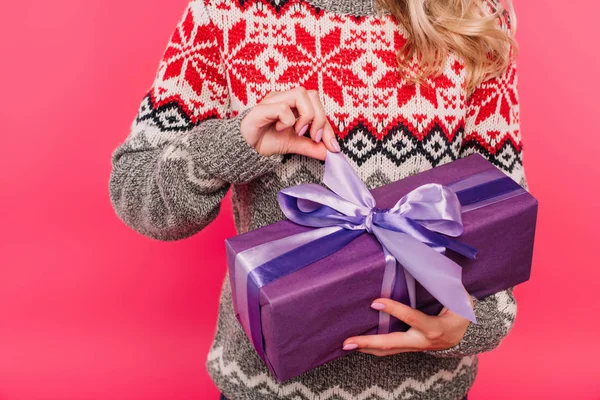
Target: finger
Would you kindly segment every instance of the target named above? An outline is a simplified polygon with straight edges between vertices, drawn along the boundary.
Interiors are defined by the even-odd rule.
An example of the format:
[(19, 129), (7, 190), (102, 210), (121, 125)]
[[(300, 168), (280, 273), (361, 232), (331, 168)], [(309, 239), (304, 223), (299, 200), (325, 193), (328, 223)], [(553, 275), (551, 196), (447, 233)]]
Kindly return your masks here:
[(316, 143), (310, 138), (302, 136), (293, 135), (293, 136), (290, 140), (290, 148), (288, 152), (305, 156), (318, 159), (324, 161), (326, 157), (327, 149), (322, 143)]
[(324, 129), (323, 138), (323, 142), (330, 151), (335, 152), (340, 152), (341, 150), (340, 146), (332, 126), (328, 121)]
[(296, 121), (294, 114), (290, 107), (284, 103), (278, 102), (280, 103), (261, 103), (254, 106), (253, 110), (249, 113), (247, 117), (252, 125), (256, 127), (261, 128), (276, 122), (276, 129), (279, 131), (287, 129), (285, 128), (293, 127)]
[(362, 353), (373, 355), (379, 357), (387, 356), (397, 354), (404, 351), (400, 350), (389, 350), (369, 349), (360, 349), (356, 351), (358, 351)]
[(334, 132), (328, 120), (322, 103), (321, 102), (317, 91), (309, 91), (309, 96), (313, 102), (314, 110), (315, 108), (315, 118), (311, 125), (311, 137), (318, 143), (322, 141), (328, 150), (334, 152), (339, 152), (340, 148), (339, 144), (335, 138)]
[(296, 108), (298, 112), (298, 117), (294, 127), (295, 132), (302, 136), (307, 132), (309, 127), (315, 116), (315, 111), (311, 100), (308, 95), (308, 91), (302, 86), (287, 91), (274, 93), (269, 97), (263, 100), (263, 103), (283, 102), (291, 108)]
[(400, 302), (385, 298), (381, 298), (376, 300), (372, 303), (372, 307), (377, 310), (385, 312), (395, 317), (418, 330), (422, 332), (428, 332), (434, 330), (438, 330), (439, 326), (439, 321), (434, 317), (427, 315), (422, 312)]
[[(293, 121), (286, 120), (286, 122), (284, 122), (280, 120), (277, 121), (275, 125), (275, 130), (279, 132), (285, 131), (286, 129), (290, 128), (294, 129), (293, 128), (295, 124), (296, 119), (295, 117)], [(295, 131), (294, 134), (296, 134)]]
[[(324, 130), (328, 121), (327, 120), (326, 114), (318, 93), (316, 90), (309, 90), (308, 95), (312, 103), (315, 112), (315, 116), (311, 124), (310, 131), (310, 135), (313, 140), (317, 143), (321, 142), (323, 138)], [(327, 142), (324, 146), (328, 147)]]
[(406, 332), (394, 332), (387, 334), (364, 335), (349, 338), (344, 341), (343, 348), (344, 350), (365, 349), (390, 350), (423, 348), (427, 345), (416, 336), (409, 334)]
[(420, 349), (414, 349), (405, 348), (401, 349), (388, 350), (370, 349), (362, 349), (356, 350), (359, 352), (376, 356), (380, 357), (393, 355), (406, 352), (410, 352), (423, 351)]

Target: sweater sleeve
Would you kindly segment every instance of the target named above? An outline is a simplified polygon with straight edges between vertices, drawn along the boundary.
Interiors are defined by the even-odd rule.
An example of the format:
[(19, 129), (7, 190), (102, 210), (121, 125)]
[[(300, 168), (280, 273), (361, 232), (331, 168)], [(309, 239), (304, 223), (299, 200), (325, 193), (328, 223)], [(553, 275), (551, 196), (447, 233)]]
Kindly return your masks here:
[[(479, 153), (499, 168), (527, 190), (528, 186), (523, 167), (522, 146), (520, 131), (519, 106), (517, 87), (517, 71), (514, 61), (502, 76), (485, 81), (479, 85), (468, 100), (464, 139), (461, 146), (460, 158), (475, 152)], [(425, 352), (436, 357), (462, 357), (492, 350), (497, 347), (513, 327), (517, 310), (517, 305), (512, 287), (478, 300), (472, 296), (477, 324), (470, 323), (466, 332), (461, 341), (455, 346), (449, 349)]]
[(112, 154), (112, 169), (109, 182), (110, 199), (117, 215), (127, 225), (143, 235), (160, 240), (175, 240), (188, 237), (201, 230), (217, 216), (221, 203), (231, 184), (245, 183), (274, 169), (281, 161), (281, 156), (264, 156), (255, 151), (245, 140), (240, 131), (240, 122), (251, 109), (235, 113), (231, 111), (228, 85), (220, 50), (221, 34), (209, 16), (204, 0), (191, 0), (178, 23), (162, 56), (154, 82), (142, 101), (127, 138)]

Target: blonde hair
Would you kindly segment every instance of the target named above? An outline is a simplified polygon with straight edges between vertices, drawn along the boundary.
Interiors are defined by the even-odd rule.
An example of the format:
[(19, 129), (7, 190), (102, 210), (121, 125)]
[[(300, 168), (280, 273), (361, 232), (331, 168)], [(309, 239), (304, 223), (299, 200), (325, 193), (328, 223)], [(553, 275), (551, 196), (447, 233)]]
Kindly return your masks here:
[[(507, 0), (507, 7), (503, 6), (499, 0), (377, 0), (381, 6), (389, 11), (407, 31), (407, 40), (403, 48), (398, 53), (397, 58), (399, 65), (414, 81), (419, 82), (427, 76), (436, 75), (442, 72), (449, 53), (453, 52), (464, 61), (467, 73), (466, 88), (469, 94), (483, 81), (502, 74), (516, 57), (518, 49), (514, 36), (516, 28), (516, 19), (511, 1)], [(417, 56), (419, 69), (416, 73), (409, 68)]]

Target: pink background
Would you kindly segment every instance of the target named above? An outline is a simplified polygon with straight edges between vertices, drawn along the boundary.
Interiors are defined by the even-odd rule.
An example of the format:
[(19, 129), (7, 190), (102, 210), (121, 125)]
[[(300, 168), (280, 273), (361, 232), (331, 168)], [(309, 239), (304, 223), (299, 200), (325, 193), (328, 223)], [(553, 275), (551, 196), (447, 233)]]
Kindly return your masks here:
[[(204, 363), (215, 326), (219, 291), (225, 268), (223, 240), (234, 233), (229, 203), (217, 221), (195, 237), (175, 243), (159, 243), (136, 234), (116, 219), (107, 196), (111, 151), (125, 138), (142, 97), (152, 81), (162, 52), (188, 1), (111, 0), (95, 1), (63, 0), (55, 1), (4, 1), (0, 18), (0, 127), (1, 135), (0, 181), (0, 400), (75, 399), (216, 399), (217, 391), (205, 372)], [(600, 106), (598, 1), (590, 0), (573, 2), (517, 1), (522, 52), (519, 63), (525, 165), (532, 192), (541, 202), (532, 281), (516, 289), (519, 308), (515, 329), (496, 352), (484, 354), (471, 399), (600, 399), (600, 363), (597, 238), (595, 227), (600, 226), (598, 199), (600, 178), (598, 116)]]

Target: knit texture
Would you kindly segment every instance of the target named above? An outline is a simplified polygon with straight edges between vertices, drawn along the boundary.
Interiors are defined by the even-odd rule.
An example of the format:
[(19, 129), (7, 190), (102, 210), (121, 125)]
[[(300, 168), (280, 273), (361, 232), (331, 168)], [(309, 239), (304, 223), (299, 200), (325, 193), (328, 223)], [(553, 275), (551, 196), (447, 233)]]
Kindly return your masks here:
[[(321, 183), (324, 165), (321, 161), (295, 155), (264, 157), (247, 144), (240, 133), (240, 121), (266, 94), (299, 86), (317, 90), (344, 154), (370, 189), (478, 152), (527, 189), (523, 166), (515, 63), (502, 76), (483, 82), (471, 96), (465, 92), (466, 71), (462, 60), (451, 53), (441, 75), (429, 78), (419, 85), (411, 84), (396, 66), (396, 53), (406, 39), (406, 32), (386, 11), (376, 10), (373, 0), (192, 0), (175, 28), (160, 62), (155, 79), (143, 99), (126, 140), (113, 152), (110, 186), (111, 201), (119, 218), (139, 233), (160, 240), (177, 240), (194, 235), (214, 220), (225, 195), (231, 189), (236, 228), (239, 234), (284, 219), (275, 197), (279, 189), (305, 183)], [(234, 315), (228, 276), (224, 277), (217, 328), (206, 366), (217, 387), (231, 400), (314, 400), (461, 399), (472, 385), (477, 372), (478, 353), (496, 348), (513, 327), (517, 307), (511, 289), (474, 301), (478, 324), (470, 324), (460, 344), (450, 349), (377, 357), (355, 352), (281, 384), (275, 382), (249, 342)]]

